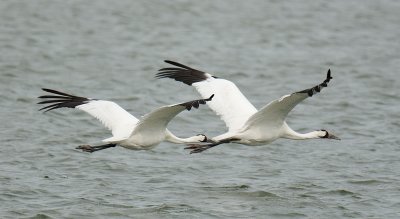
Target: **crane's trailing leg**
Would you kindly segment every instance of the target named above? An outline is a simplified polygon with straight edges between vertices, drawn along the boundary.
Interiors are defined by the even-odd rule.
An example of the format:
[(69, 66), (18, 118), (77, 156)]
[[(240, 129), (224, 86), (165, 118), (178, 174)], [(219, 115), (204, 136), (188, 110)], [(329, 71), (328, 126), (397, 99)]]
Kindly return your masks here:
[(85, 152), (90, 152), (90, 153), (105, 149), (112, 147), (114, 147), (117, 145), (115, 144), (107, 144), (103, 145), (96, 146), (86, 145), (81, 145), (75, 148), (78, 149), (79, 149)]
[(200, 153), (206, 150), (221, 144), (228, 143), (229, 143), (235, 140), (239, 140), (240, 139), (235, 139), (229, 138), (231, 139), (227, 139), (212, 143), (208, 144), (190, 144), (186, 145), (189, 146), (184, 148), (185, 149), (191, 149), (192, 151), (191, 150), (190, 154), (195, 153)]

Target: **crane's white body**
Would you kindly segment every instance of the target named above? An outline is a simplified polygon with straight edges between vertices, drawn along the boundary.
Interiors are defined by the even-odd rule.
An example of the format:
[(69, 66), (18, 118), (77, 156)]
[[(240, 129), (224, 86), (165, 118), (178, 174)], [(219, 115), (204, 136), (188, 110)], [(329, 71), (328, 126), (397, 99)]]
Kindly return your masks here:
[(170, 105), (159, 108), (144, 116), (139, 120), (114, 102), (102, 100), (92, 100), (87, 103), (77, 106), (76, 108), (84, 111), (101, 121), (103, 125), (107, 127), (112, 132), (113, 136), (109, 138), (102, 140), (103, 142), (117, 144), (126, 148), (139, 150), (150, 149), (164, 141), (180, 144), (184, 144), (197, 142), (201, 142), (205, 138), (202, 136), (193, 136), (189, 138), (179, 138), (172, 133), (166, 128), (169, 122), (179, 113), (186, 109), (185, 107), (178, 104), (174, 105)]
[[(295, 93), (290, 95), (286, 95), (268, 104), (258, 111), (240, 91), (234, 83), (225, 79), (215, 78), (208, 74), (207, 80), (191, 84), (193, 85), (203, 98), (210, 93), (216, 93), (215, 97), (212, 102), (206, 104), (224, 121), (229, 131), (210, 139), (217, 142), (226, 139), (238, 139), (231, 142), (256, 146), (268, 144), (279, 138), (284, 138), (300, 140), (300, 139), (319, 138), (318, 133), (310, 133), (306, 135), (298, 133), (291, 129), (287, 124), (285, 119), (289, 111), (299, 102), (308, 97), (306, 93)], [(325, 133), (320, 133), (324, 135)]]

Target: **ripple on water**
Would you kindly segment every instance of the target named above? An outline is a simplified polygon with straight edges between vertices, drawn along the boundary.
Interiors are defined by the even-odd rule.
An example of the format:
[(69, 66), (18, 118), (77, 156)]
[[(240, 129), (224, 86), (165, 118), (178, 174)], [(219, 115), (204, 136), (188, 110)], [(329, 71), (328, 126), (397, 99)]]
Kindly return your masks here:
[(336, 190), (332, 190), (325, 192), (321, 193), (325, 196), (348, 196), (352, 198), (359, 199), (361, 199), (361, 194), (356, 193), (345, 189), (334, 189)]
[(30, 219), (53, 219), (53, 217), (49, 216), (50, 215), (39, 213), (41, 214), (36, 214), (35, 216), (29, 217), (27, 218)]
[(348, 182), (352, 184), (363, 185), (377, 185), (385, 183), (387, 183), (387, 182), (379, 180), (374, 179), (370, 179), (368, 180), (349, 180)]
[(300, 213), (274, 213), (276, 214), (271, 214), (271, 216), (273, 216), (275, 218), (307, 218), (308, 216), (304, 214)]
[(271, 192), (270, 192), (259, 190), (260, 191), (243, 192), (239, 192), (238, 194), (242, 197), (253, 197), (260, 198), (275, 199), (279, 199), (283, 197), (278, 196), (278, 195)]
[(233, 185), (231, 186), (225, 186), (215, 187), (211, 187), (205, 186), (207, 187), (203, 187), (202, 186), (203, 190), (210, 191), (235, 191), (246, 190), (250, 188), (250, 186), (246, 185)]
[(136, 208), (136, 212), (140, 214), (141, 212), (142, 214), (147, 213), (169, 214), (184, 213), (197, 213), (202, 211), (193, 206), (185, 204), (168, 204), (162, 203), (164, 204), (156, 205), (150, 205), (137, 209)]

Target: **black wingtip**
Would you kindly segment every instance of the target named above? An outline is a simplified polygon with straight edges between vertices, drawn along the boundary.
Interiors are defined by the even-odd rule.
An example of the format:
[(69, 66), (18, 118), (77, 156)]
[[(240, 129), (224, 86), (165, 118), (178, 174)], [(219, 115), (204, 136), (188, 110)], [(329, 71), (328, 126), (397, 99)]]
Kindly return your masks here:
[(172, 65), (183, 68), (183, 69), (190, 70), (196, 70), (192, 68), (183, 64), (179, 63), (175, 61), (168, 60), (164, 60), (164, 62), (165, 62)]
[(327, 77), (328, 80), (333, 79), (331, 76), (331, 70), (329, 69), (328, 68)]
[(63, 98), (68, 97), (76, 97), (76, 96), (62, 92), (52, 89), (46, 88), (42, 88), (43, 91), (50, 93), (59, 95), (65, 97)]
[(202, 81), (207, 80), (208, 75), (207, 77), (206, 73), (192, 68), (190, 67), (174, 61), (169, 60), (165, 60), (163, 61), (174, 66), (168, 67), (157, 70), (159, 71), (156, 74), (155, 78), (159, 79), (164, 78), (170, 78), (181, 82), (190, 86), (194, 83)]
[(188, 67), (184, 65), (175, 61), (169, 60), (164, 60), (164, 62), (170, 64), (178, 66), (183, 66)]
[(331, 71), (332, 70), (328, 69), (326, 79), (320, 84), (309, 89), (306, 89), (302, 91), (296, 92), (297, 93), (307, 93), (309, 97), (310, 97), (317, 93), (321, 91), (323, 87), (327, 87), (329, 82), (330, 82), (330, 79), (332, 79), (331, 75)]
[(42, 88), (43, 91), (53, 94), (54, 95), (44, 95), (37, 97), (39, 98), (43, 100), (43, 101), (38, 102), (37, 104), (47, 104), (49, 105), (42, 107), (44, 108), (39, 109), (39, 111), (46, 110), (43, 112), (46, 112), (54, 109), (66, 107), (67, 108), (74, 108), (77, 106), (87, 103), (90, 99), (83, 97), (76, 96), (62, 92), (51, 89), (46, 88)]
[(200, 99), (187, 102), (180, 104), (180, 105), (185, 107), (186, 109), (186, 110), (190, 111), (192, 107), (197, 108), (199, 108), (200, 104), (206, 104), (206, 102), (211, 101), (214, 96), (214, 94), (212, 94), (209, 98), (205, 99)]

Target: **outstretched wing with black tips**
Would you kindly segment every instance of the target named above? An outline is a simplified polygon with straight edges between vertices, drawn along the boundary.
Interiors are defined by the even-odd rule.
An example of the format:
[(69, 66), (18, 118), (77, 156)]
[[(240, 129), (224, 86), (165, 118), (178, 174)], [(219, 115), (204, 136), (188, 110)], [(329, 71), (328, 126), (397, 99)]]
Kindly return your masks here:
[(212, 95), (206, 99), (200, 99), (186, 102), (177, 104), (164, 106), (157, 109), (143, 116), (140, 120), (137, 126), (134, 130), (132, 134), (139, 133), (143, 134), (144, 133), (149, 132), (157, 133), (161, 131), (165, 130), (169, 122), (177, 115), (183, 111), (186, 110), (190, 111), (193, 107), (198, 109), (201, 104), (205, 104), (213, 99), (214, 95)]
[(210, 76), (207, 76), (207, 73), (197, 70), (182, 64), (173, 61), (165, 60), (165, 62), (175, 66), (178, 66), (176, 67), (172, 67), (164, 68), (160, 69), (158, 73), (156, 74), (156, 78), (170, 78), (184, 83), (188, 85), (192, 85), (194, 83), (206, 80)]
[(326, 78), (322, 83), (311, 88), (307, 89), (287, 95), (283, 96), (280, 98), (271, 102), (265, 106), (256, 113), (251, 117), (249, 119), (246, 123), (246, 127), (268, 126), (272, 126), (281, 127), (282, 122), (283, 122), (288, 114), (294, 107), (305, 99), (312, 96), (317, 93), (321, 91), (325, 86), (326, 88), (331, 78), (332, 79), (330, 70), (328, 70)]
[(44, 100), (37, 104), (49, 104), (39, 110), (46, 110), (45, 112), (56, 109), (61, 108), (75, 108), (86, 112), (102, 122), (104, 126), (111, 130), (114, 136), (122, 138), (124, 137), (128, 137), (133, 130), (135, 126), (138, 121), (134, 116), (129, 113), (117, 104), (111, 101), (93, 99), (84, 97), (77, 96), (58, 91), (52, 89), (42, 88), (42, 90), (51, 94), (52, 95), (44, 95), (37, 97)]
[(186, 110), (190, 111), (192, 107), (197, 108), (195, 109), (199, 108), (199, 105), (202, 104), (206, 104), (207, 101), (211, 101), (214, 96), (214, 94), (212, 94), (209, 98), (205, 99), (203, 99), (195, 100), (179, 104), (179, 105), (184, 106), (185, 106)]
[(257, 112), (257, 109), (251, 104), (234, 83), (228, 80), (216, 77), (210, 74), (187, 66), (173, 61), (165, 60), (165, 62), (176, 67), (161, 68), (156, 75), (156, 78), (170, 78), (195, 87), (202, 97), (206, 98), (212, 94), (216, 94), (214, 100), (206, 104), (223, 120), (230, 131), (238, 130), (243, 126), (250, 116)]
[(42, 88), (42, 90), (57, 95), (44, 95), (37, 97), (41, 99), (47, 99), (45, 100), (37, 103), (40, 104), (50, 104), (38, 110), (45, 110), (45, 112), (55, 109), (60, 108), (66, 107), (67, 108), (74, 108), (77, 106), (88, 103), (90, 100), (89, 98), (81, 97), (68, 94), (58, 91), (50, 89), (44, 88)]
[(327, 86), (329, 82), (331, 78), (332, 80), (331, 73), (330, 69), (328, 69), (327, 76), (325, 80), (320, 84), (313, 87), (309, 89), (306, 89), (295, 93), (307, 93), (309, 97), (310, 97), (319, 92), (325, 87), (327, 87)]

